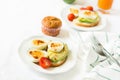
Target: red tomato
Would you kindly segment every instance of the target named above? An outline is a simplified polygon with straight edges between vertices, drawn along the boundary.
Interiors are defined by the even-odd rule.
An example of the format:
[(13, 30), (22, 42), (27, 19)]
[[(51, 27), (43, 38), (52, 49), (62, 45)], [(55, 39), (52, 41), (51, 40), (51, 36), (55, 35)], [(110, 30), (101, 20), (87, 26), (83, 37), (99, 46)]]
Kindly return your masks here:
[(80, 10), (86, 10), (86, 8), (82, 7), (81, 6)]
[(72, 12), (71, 14), (68, 14), (68, 19), (69, 21), (73, 21), (74, 18), (75, 20), (75, 16)]
[(93, 7), (91, 6), (87, 6), (86, 9), (89, 10), (93, 11)]
[(44, 57), (41, 57), (40, 62), (39, 60), (39, 65), (44, 68), (49, 68), (51, 66), (51, 62), (48, 58)]

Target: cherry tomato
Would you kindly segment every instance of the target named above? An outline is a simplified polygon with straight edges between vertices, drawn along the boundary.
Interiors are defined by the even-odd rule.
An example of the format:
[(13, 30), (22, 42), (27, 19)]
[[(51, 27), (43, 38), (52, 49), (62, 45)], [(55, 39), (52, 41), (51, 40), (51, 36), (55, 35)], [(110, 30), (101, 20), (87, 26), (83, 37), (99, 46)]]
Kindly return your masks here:
[(92, 11), (93, 11), (93, 7), (91, 6), (87, 6), (86, 9)]
[(69, 13), (71, 14), (67, 14), (69, 15), (67, 16), (69, 21), (73, 21), (74, 18), (75, 20), (75, 15), (73, 13)]
[(44, 68), (49, 68), (51, 66), (51, 62), (48, 58), (44, 57), (41, 57), (40, 62), (39, 60), (39, 65)]
[(82, 7), (81, 6), (80, 10), (86, 10), (86, 8)]

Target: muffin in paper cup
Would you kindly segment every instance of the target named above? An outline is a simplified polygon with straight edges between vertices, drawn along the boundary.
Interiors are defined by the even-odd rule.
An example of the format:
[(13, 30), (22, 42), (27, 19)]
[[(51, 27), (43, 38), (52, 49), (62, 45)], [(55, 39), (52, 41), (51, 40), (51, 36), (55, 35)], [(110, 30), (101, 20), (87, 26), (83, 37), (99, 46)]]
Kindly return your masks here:
[(52, 16), (47, 16), (43, 18), (42, 23), (42, 32), (47, 35), (50, 36), (54, 36), (54, 37), (58, 35), (60, 32), (62, 24), (62, 22), (59, 18)]

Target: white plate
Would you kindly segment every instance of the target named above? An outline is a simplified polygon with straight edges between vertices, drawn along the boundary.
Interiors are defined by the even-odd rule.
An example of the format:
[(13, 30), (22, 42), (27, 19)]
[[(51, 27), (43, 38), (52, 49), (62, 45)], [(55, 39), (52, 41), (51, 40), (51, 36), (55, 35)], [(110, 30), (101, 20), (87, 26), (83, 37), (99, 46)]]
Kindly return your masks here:
[[(66, 40), (66, 41), (63, 39), (58, 38), (54, 37), (44, 36), (33, 36), (27, 39), (22, 42), (19, 48), (19, 54), (21, 58), (25, 63), (26, 64), (36, 70), (43, 73), (52, 74), (62, 73), (67, 71), (74, 67), (75, 63), (76, 65), (76, 60), (77, 58), (76, 59), (77, 53), (78, 50), (75, 48), (79, 46), (75, 46), (72, 42), (71, 40), (69, 44), (69, 41)], [(70, 51), (70, 53), (68, 54), (70, 54), (67, 59), (65, 63), (62, 65), (58, 67), (51, 68), (47, 69), (44, 69), (38, 65), (35, 64), (31, 61), (30, 60), (27, 54), (27, 50), (31, 47), (30, 43), (31, 45), (31, 40), (36, 39), (36, 38), (40, 38), (49, 40), (58, 41), (62, 41), (67, 44)]]
[(78, 26), (69, 21), (68, 21), (67, 17), (70, 12), (71, 11), (69, 11), (71, 7), (74, 7), (78, 9), (82, 6), (75, 5), (73, 6), (68, 6), (64, 8), (63, 9), (61, 12), (61, 17), (64, 18), (62, 19), (66, 21), (64, 22), (68, 24), (68, 27), (70, 27), (77, 30), (88, 31), (96, 31), (101, 30), (106, 27), (106, 22), (107, 24), (106, 17), (105, 16), (99, 13), (99, 14), (101, 18), (100, 22), (97, 26), (91, 27), (87, 28), (89, 27)]

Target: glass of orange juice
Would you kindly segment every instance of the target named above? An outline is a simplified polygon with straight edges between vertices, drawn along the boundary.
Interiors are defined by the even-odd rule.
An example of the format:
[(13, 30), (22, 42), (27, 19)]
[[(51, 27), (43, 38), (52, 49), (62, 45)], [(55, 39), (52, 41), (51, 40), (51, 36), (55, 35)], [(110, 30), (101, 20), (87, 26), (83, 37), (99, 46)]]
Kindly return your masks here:
[(113, 0), (98, 0), (98, 6), (100, 11), (106, 14), (108, 13), (109, 15), (110, 12), (111, 6), (112, 8)]

